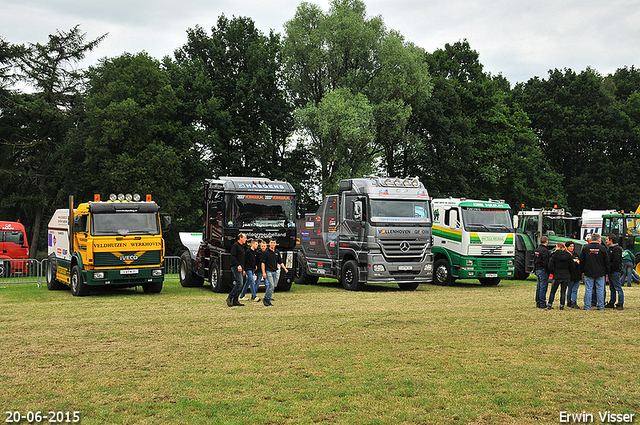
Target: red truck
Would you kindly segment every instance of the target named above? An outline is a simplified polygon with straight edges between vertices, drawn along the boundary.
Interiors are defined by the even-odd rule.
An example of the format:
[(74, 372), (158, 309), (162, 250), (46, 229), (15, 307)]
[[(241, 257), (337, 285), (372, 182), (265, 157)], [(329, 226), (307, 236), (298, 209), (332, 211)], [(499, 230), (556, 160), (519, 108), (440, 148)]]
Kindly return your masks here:
[(29, 259), (29, 248), (27, 240), (25, 228), (20, 222), (16, 222), (0, 221), (0, 277), (8, 277), (13, 273), (18, 273), (22, 274), (27, 273), (28, 261), (15, 261)]

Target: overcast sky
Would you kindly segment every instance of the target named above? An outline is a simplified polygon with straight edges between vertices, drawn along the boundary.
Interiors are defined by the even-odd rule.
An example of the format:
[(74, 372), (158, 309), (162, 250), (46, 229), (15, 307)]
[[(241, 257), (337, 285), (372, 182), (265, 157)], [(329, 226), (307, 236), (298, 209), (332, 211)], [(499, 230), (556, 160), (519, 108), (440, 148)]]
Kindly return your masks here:
[[(546, 78), (550, 69), (570, 68), (578, 72), (590, 67), (605, 75), (625, 66), (640, 66), (640, 0), (439, 0), (367, 0), (368, 16), (381, 15), (388, 28), (396, 30), (408, 40), (430, 52), (464, 39), (480, 54), (480, 61), (489, 73), (503, 75), (513, 84), (526, 81), (535, 76)], [(261, 31), (268, 33), (270, 29), (282, 33), (284, 23), (293, 18), (300, 0), (215, 0), (211, 1), (197, 0), (165, 1), (161, 0), (0, 0), (0, 36), (12, 43), (47, 42), (47, 36), (59, 30), (66, 31), (78, 24), (91, 40), (109, 32), (107, 37), (80, 66), (96, 65), (99, 58), (120, 56), (123, 52), (137, 53), (143, 51), (158, 59), (169, 54), (186, 42), (186, 30), (198, 25), (210, 31), (219, 15), (251, 17)], [(329, 0), (310, 1), (328, 12)]]

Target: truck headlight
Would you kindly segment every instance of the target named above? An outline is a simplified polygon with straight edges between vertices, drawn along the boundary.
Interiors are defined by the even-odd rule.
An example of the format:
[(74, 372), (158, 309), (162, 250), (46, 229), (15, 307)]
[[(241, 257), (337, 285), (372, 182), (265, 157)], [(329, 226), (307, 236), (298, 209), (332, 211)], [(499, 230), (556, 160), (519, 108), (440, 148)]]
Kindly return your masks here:
[(384, 272), (385, 270), (385, 269), (384, 265), (373, 265), (373, 271), (376, 272)]
[(104, 272), (94, 272), (93, 276), (95, 280), (96, 279), (104, 279)]
[(514, 264), (514, 260), (507, 260), (507, 265), (509, 266), (513, 266)]
[(474, 262), (473, 260), (468, 260), (470, 259), (466, 260), (466, 265), (469, 266), (473, 266)]
[(153, 277), (159, 277), (163, 275), (163, 270), (161, 269), (153, 269), (151, 274), (152, 274)]
[(433, 268), (433, 264), (429, 263), (424, 266), (424, 271), (431, 272)]

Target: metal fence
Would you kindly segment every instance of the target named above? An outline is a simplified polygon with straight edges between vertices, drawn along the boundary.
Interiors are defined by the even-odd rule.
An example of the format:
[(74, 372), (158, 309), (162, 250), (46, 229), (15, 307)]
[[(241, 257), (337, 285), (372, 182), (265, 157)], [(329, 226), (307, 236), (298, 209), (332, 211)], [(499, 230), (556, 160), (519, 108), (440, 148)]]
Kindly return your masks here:
[[(40, 261), (33, 259), (9, 259), (11, 260), (0, 259), (0, 284), (12, 283), (34, 283), (40, 286), (46, 283), (46, 268), (48, 259), (44, 259)], [(165, 256), (165, 279), (175, 279), (179, 278), (180, 257), (174, 256)]]

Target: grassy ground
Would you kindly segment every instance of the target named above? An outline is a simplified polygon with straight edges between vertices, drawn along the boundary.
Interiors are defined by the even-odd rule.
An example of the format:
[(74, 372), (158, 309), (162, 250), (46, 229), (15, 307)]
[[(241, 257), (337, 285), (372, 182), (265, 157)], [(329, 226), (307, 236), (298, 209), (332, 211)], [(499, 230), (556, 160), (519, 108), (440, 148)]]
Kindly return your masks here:
[(227, 308), (224, 295), (210, 293), (209, 288), (182, 288), (176, 280), (168, 280), (161, 294), (149, 295), (131, 289), (96, 293), (86, 298), (75, 298), (67, 291), (52, 291), (29, 284), (0, 284), (0, 335), (3, 349), (0, 358), (0, 406), (3, 411), (79, 411), (83, 424), (210, 424), (214, 423), (258, 424), (338, 423), (353, 424), (528, 424), (559, 423), (560, 412), (591, 413), (599, 423), (598, 412), (630, 413), (636, 422), (640, 412), (639, 287), (625, 288), (625, 311), (540, 310), (535, 308), (535, 281), (503, 281), (498, 287), (482, 287), (474, 280), (451, 287), (424, 285), (414, 292), (404, 292), (391, 285), (367, 286), (364, 292), (347, 292), (331, 281), (314, 286), (294, 286), (290, 292), (275, 294), (274, 308), (248, 302), (246, 307)]

